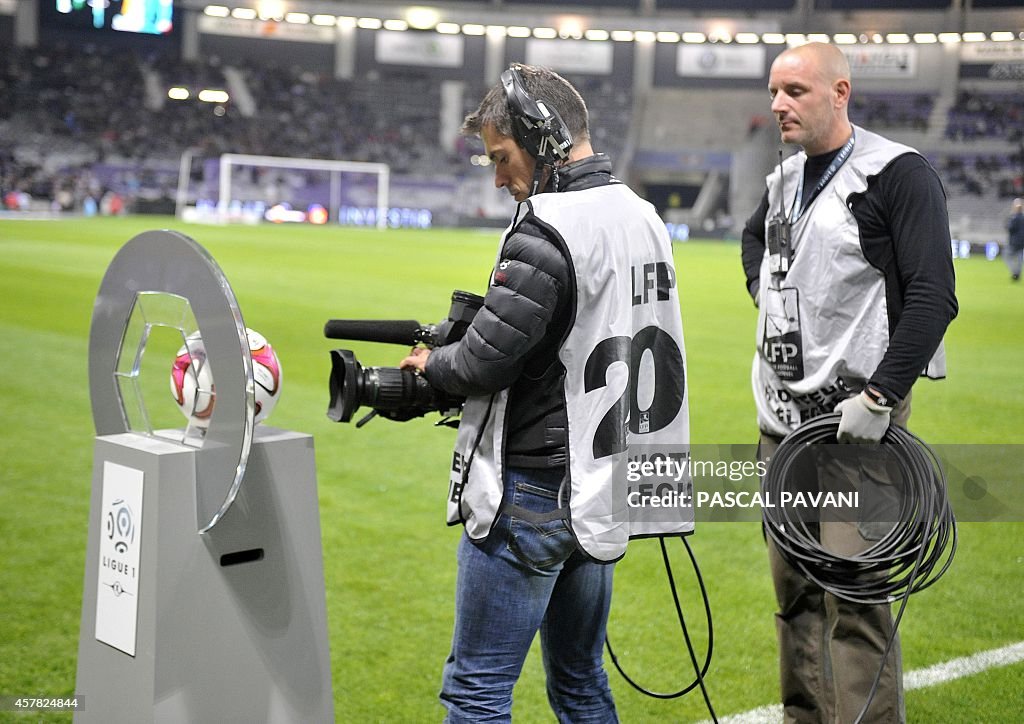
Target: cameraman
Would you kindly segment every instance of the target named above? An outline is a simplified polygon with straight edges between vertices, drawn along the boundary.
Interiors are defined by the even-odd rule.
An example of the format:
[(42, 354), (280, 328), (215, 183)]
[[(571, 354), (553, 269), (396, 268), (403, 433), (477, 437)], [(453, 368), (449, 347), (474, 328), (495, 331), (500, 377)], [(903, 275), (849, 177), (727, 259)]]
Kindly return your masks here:
[[(509, 721), (513, 691), (534, 636), (540, 630), (549, 702), (560, 721), (610, 722), (618, 719), (601, 658), (612, 591), (612, 564), (622, 556), (631, 531), (623, 516), (624, 504), (612, 492), (612, 461), (637, 441), (688, 443), (682, 331), (670, 240), (655, 210), (612, 176), (610, 159), (590, 148), (586, 103), (569, 83), (550, 70), (514, 64), (464, 122), (462, 133), (480, 136), (495, 169), (495, 183), (520, 202), (503, 240), (484, 303), (461, 341), (431, 350), (415, 348), (400, 366), (420, 371), (434, 388), (466, 397), (454, 454), (447, 520), (466, 526), (458, 551), (455, 628), (440, 695), (450, 721)], [(637, 385), (650, 408), (638, 410)]]

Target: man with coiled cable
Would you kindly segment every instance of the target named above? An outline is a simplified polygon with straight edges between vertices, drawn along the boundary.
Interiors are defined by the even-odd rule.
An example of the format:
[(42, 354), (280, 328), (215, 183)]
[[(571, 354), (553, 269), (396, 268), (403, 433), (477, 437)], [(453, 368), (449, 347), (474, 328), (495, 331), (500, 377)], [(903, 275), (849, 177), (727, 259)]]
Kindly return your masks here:
[[(465, 397), (450, 477), (448, 521), (465, 526), (457, 555), (456, 613), (451, 653), (445, 663), (441, 696), (449, 722), (510, 720), (513, 689), (534, 637), (540, 632), (549, 701), (560, 722), (615, 722), (617, 714), (601, 659), (612, 590), (612, 564), (622, 556), (633, 527), (623, 515), (625, 495), (613, 485), (615, 462), (634, 443), (685, 445), (689, 440), (681, 316), (670, 239), (653, 207), (612, 176), (609, 157), (592, 151), (585, 102), (568, 82), (550, 70), (514, 64), (464, 121), (463, 133), (481, 136), (494, 168), (496, 186), (507, 190), (519, 204), (503, 239), (483, 305), (459, 342), (431, 349), (414, 349), (400, 366), (419, 371), (434, 388)], [(663, 532), (681, 532), (688, 524), (670, 521)], [(633, 411), (641, 388), (647, 408)]]
[[(911, 388), (918, 376), (944, 377), (943, 334), (957, 312), (945, 194), (935, 170), (915, 150), (850, 124), (847, 112), (851, 89), (849, 64), (838, 47), (817, 42), (785, 50), (771, 65), (769, 90), (782, 141), (803, 147), (770, 173), (760, 206), (747, 222), (742, 237), (742, 259), (749, 292), (760, 310), (752, 382), (760, 431), (760, 457), (769, 459), (783, 437), (809, 419), (833, 411), (842, 413), (837, 437), (840, 443), (878, 443), (890, 424), (907, 425)], [(779, 609), (776, 619), (780, 651), (781, 691), (786, 722), (854, 722), (868, 699), (893, 625), (890, 607), (855, 604), (824, 591), (789, 565), (769, 541), (769, 556)], [(876, 693), (862, 720), (869, 722), (905, 721), (898, 641), (889, 653)], [(864, 551), (880, 534), (877, 526), (820, 522), (821, 544), (843, 555)], [(829, 475), (849, 476), (848, 470), (817, 470), (818, 484), (827, 488)], [(855, 476), (878, 476), (885, 467), (865, 465)]]

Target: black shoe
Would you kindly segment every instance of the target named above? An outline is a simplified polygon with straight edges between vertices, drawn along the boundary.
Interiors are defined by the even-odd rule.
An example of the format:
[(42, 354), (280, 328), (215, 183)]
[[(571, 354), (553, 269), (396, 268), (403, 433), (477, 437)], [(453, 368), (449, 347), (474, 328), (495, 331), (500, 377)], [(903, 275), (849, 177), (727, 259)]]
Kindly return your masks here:
[(1020, 274), (1013, 274), (1011, 278), (1013, 280), (1012, 281), (1016, 282), (1019, 281), (1020, 277)]

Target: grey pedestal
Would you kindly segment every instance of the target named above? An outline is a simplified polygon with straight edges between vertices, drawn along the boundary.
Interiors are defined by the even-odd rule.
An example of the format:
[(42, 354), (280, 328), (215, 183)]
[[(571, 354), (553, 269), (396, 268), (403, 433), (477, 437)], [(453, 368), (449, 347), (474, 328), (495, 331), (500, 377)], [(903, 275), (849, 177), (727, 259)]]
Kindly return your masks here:
[[(333, 705), (313, 440), (309, 435), (257, 426), (243, 481), (236, 500), (217, 525), (203, 535), (196, 531), (196, 449), (131, 432), (95, 438), (95, 456), (76, 689), (85, 699), (85, 710), (75, 714), (75, 722), (188, 722), (333, 722)], [(119, 519), (103, 501), (104, 480), (112, 469), (141, 479), (141, 509)], [(114, 645), (97, 640), (98, 605), (106, 628), (112, 625), (110, 605), (117, 611), (136, 609), (135, 634)], [(127, 624), (119, 612), (113, 626)]]

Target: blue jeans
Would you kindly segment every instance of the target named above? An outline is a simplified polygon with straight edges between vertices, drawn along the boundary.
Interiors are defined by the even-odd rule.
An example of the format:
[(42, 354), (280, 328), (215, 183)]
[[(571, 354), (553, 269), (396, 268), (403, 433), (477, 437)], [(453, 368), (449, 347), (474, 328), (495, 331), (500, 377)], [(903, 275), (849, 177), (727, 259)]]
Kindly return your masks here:
[(474, 544), (464, 533), (459, 545), (455, 621), (451, 654), (446, 661), (440, 698), (447, 709), (446, 722), (510, 722), (513, 689), (536, 633), (540, 631), (549, 702), (560, 722), (618, 722), (602, 659), (603, 646), (611, 598), (613, 565), (596, 564), (577, 550), (576, 540), (558, 511), (557, 490), (564, 473), (560, 470), (508, 469), (505, 478), (505, 506), (488, 537)]

